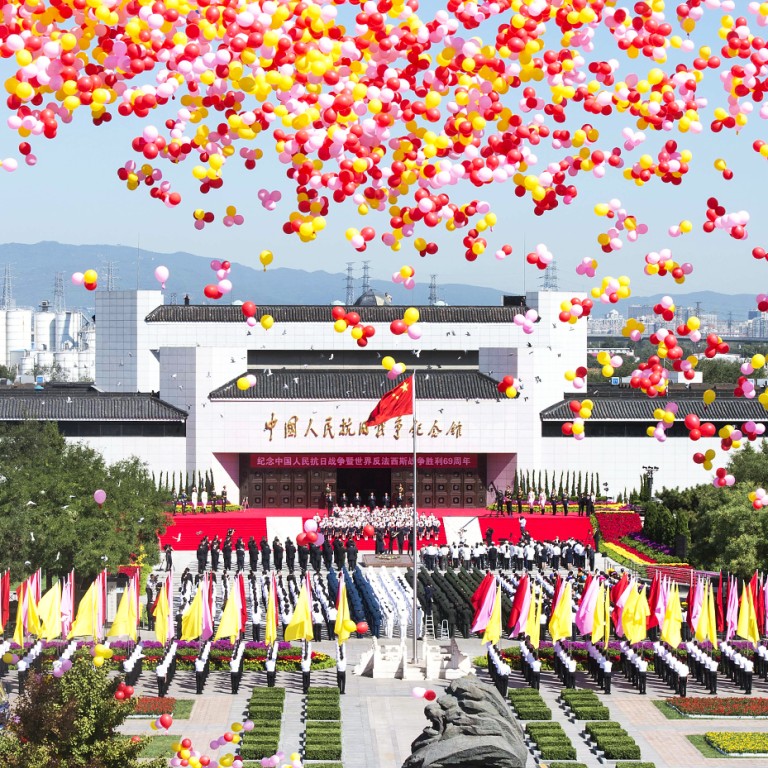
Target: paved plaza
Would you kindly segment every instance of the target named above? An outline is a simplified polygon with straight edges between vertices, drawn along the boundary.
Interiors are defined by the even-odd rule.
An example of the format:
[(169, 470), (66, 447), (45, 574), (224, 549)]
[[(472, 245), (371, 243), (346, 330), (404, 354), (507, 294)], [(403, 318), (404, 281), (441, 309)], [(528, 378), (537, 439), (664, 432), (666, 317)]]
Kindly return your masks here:
[[(370, 647), (370, 640), (350, 640), (346, 696), (342, 696), (343, 761), (345, 768), (399, 768), (410, 753), (410, 744), (428, 723), (423, 713), (425, 701), (412, 697), (413, 681), (361, 678), (350, 672), (360, 655)], [(629, 731), (641, 748), (643, 760), (653, 762), (659, 768), (733, 768), (734, 758), (704, 758), (685, 736), (713, 730), (742, 731), (762, 731), (767, 723), (761, 720), (668, 720), (652, 702), (670, 696), (670, 692), (652, 673), (648, 678), (648, 694), (640, 695), (619, 675), (614, 675), (614, 687), (610, 696), (598, 693), (610, 710), (612, 718)], [(190, 719), (175, 721), (169, 733), (190, 738), (199, 749), (228, 729), (231, 723), (242, 719), (252, 686), (266, 684), (265, 673), (245, 672), (239, 694), (231, 695), (229, 675), (223, 672), (211, 673), (202, 696), (195, 696), (193, 671), (179, 671), (168, 694), (172, 697), (196, 699)], [(582, 724), (569, 721), (557, 701), (562, 685), (553, 674), (545, 671), (542, 675), (541, 694), (577, 750), (578, 760), (593, 768), (603, 765), (611, 768), (613, 762), (600, 763), (581, 736)], [(279, 673), (277, 683), (287, 689), (280, 748), (287, 753), (298, 750), (302, 730), (301, 715), (301, 679), (299, 673)], [(137, 693), (156, 696), (156, 684), (153, 672), (144, 672), (137, 686)], [(148, 720), (130, 719), (123, 730), (132, 734), (152, 735)], [(335, 668), (312, 674), (312, 685), (335, 685)], [(466, 653), (479, 656), (483, 648), (478, 640), (460, 640), (457, 645)], [(720, 696), (740, 696), (744, 694), (721, 678)], [(768, 768), (768, 759), (743, 758), (741, 762), (755, 768)], [(753, 696), (768, 696), (768, 684), (756, 680)], [(577, 687), (593, 688), (591, 680), (583, 673), (577, 673)], [(328, 641), (312, 645), (315, 650), (333, 654), (333, 645)], [(420, 683), (439, 692), (446, 686), (445, 680)], [(513, 672), (510, 685), (518, 688), (524, 685), (521, 675)], [(689, 685), (689, 695), (707, 695), (694, 682)], [(479, 669), (478, 678), (490, 682), (485, 672)]]

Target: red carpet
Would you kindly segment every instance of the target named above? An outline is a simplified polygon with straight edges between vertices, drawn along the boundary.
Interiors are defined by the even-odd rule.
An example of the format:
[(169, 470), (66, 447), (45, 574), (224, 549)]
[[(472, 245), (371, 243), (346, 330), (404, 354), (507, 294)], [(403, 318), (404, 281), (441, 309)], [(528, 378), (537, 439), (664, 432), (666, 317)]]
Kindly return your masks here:
[[(235, 529), (234, 539), (241, 537), (247, 542), (251, 535), (258, 541), (267, 534), (267, 518), (299, 517), (304, 521), (314, 516), (314, 510), (302, 509), (250, 509), (232, 512), (209, 514), (176, 514), (172, 516), (172, 523), (160, 540), (161, 546), (170, 543), (175, 550), (194, 550), (204, 534), (211, 540), (216, 534), (223, 540), (229, 528)], [(592, 532), (589, 518), (572, 515), (525, 515), (527, 530), (535, 539), (546, 540), (574, 538), (584, 543), (593, 543)], [(439, 520), (445, 517), (477, 517), (483, 536), (488, 527), (493, 528), (493, 537), (496, 542), (506, 539), (516, 542), (521, 534), (518, 517), (497, 517), (483, 509), (451, 509), (429, 509)], [(363, 539), (358, 540), (359, 551), (373, 551), (375, 541)], [(442, 525), (437, 544), (445, 543), (445, 533)]]

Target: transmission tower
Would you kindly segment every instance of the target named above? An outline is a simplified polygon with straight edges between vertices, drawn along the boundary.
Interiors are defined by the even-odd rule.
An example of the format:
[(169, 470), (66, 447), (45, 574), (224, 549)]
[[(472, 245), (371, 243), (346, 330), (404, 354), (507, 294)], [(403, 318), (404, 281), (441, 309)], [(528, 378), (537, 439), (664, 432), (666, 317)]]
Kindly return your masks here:
[(118, 272), (118, 264), (114, 261), (108, 261), (104, 263), (104, 281), (106, 290), (110, 292), (117, 290)]
[(553, 260), (546, 269), (543, 276), (539, 278), (542, 284), (540, 289), (543, 291), (558, 291), (558, 279), (556, 262)]
[(5, 267), (3, 281), (2, 292), (2, 296), (0, 299), (0, 308), (6, 310), (15, 309), (15, 301), (13, 297), (13, 286), (12, 267), (8, 263)]
[(346, 303), (348, 306), (353, 304), (355, 299), (354, 270), (354, 262), (348, 262), (347, 265), (346, 288)]
[(171, 292), (169, 298), (169, 302), (172, 306), (177, 304), (177, 293), (175, 292)]
[(702, 302), (700, 301), (696, 301), (695, 304), (695, 312), (696, 316), (700, 318), (701, 314), (701, 308)]
[(727, 329), (730, 336), (733, 332), (733, 314), (730, 310), (728, 313), (727, 320)]
[(62, 313), (66, 310), (64, 290), (64, 272), (55, 272), (54, 287), (53, 312), (58, 313)]
[(362, 284), (362, 288), (361, 293), (365, 293), (370, 290), (370, 275), (369, 268), (370, 260), (362, 261), (363, 267)]
[(428, 303), (430, 306), (434, 306), (438, 303), (437, 282), (437, 276), (437, 274), (430, 275), (429, 293), (428, 298)]

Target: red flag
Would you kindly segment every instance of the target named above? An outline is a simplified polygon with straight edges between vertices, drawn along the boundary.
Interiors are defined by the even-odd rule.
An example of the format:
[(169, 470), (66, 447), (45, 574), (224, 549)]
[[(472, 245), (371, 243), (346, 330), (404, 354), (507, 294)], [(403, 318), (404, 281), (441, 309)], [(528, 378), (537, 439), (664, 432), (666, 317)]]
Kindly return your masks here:
[(370, 427), (379, 425), (393, 418), (413, 414), (413, 375), (385, 394), (380, 400), (369, 416), (366, 425)]
[(755, 600), (757, 596), (758, 584), (758, 572), (756, 571), (753, 576), (750, 582), (749, 587), (752, 594), (753, 600)]
[(563, 585), (563, 582), (558, 572), (556, 577), (552, 599), (551, 605), (553, 612), (558, 603), (559, 595)]
[(2, 602), (0, 605), (0, 626), (5, 627), (9, 619), (10, 611), (10, 571), (6, 570), (2, 577), (2, 584), (0, 588), (0, 592), (2, 593)]
[(527, 573), (520, 579), (515, 593), (507, 626), (508, 629), (512, 629), (518, 622), (526, 596), (529, 577)]
[(474, 609), (474, 613), (476, 614), (484, 602), (487, 591), (491, 586), (495, 586), (495, 578), (492, 573), (487, 573), (474, 593), (471, 599), (471, 603)]
[(626, 588), (629, 582), (626, 572), (623, 572), (618, 582), (610, 589), (610, 599), (611, 603), (615, 604)]
[(237, 586), (239, 594), (240, 610), (240, 619), (241, 633), (247, 625), (248, 621), (248, 613), (247, 608), (244, 575), (242, 571), (238, 575), (238, 581)]
[(717, 597), (715, 604), (716, 622), (716, 627), (718, 632), (724, 632), (725, 628), (725, 619), (723, 603), (723, 575), (720, 570)]
[[(763, 628), (765, 627), (765, 586), (761, 578), (758, 582), (758, 587), (755, 599), (755, 610), (758, 627)], [(763, 630), (761, 628), (761, 635)]]
[(655, 613), (661, 591), (661, 585), (658, 570), (654, 574), (653, 580), (649, 591), (648, 602), (650, 613), (646, 619), (646, 628), (649, 629), (658, 625), (658, 619)]

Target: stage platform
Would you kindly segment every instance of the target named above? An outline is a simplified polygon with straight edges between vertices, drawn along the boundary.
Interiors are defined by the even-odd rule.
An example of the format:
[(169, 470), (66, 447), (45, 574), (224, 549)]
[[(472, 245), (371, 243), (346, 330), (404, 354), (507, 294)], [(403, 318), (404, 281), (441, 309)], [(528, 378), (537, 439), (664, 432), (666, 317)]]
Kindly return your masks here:
[[(233, 540), (242, 537), (246, 543), (252, 535), (258, 543), (265, 535), (270, 542), (277, 536), (283, 542), (288, 537), (296, 537), (303, 529), (303, 522), (317, 514), (317, 509), (252, 509), (223, 513), (197, 514), (173, 514), (166, 532), (160, 538), (161, 546), (170, 543), (175, 551), (195, 550), (201, 538), (206, 535), (211, 539), (217, 534), (223, 541), (228, 529), (234, 529)], [(487, 528), (493, 529), (492, 539), (497, 543), (503, 539), (515, 542), (521, 537), (520, 516), (497, 516), (495, 512), (483, 509), (423, 509), (424, 514), (432, 514), (442, 522), (437, 544), (458, 542), (462, 540), (469, 544), (475, 544), (486, 538)], [(525, 514), (526, 529), (536, 540), (549, 540), (574, 538), (586, 544), (593, 544), (591, 525), (588, 516)], [(361, 552), (374, 551), (375, 539), (362, 537), (356, 542)], [(419, 540), (420, 546), (428, 544), (428, 540)]]

